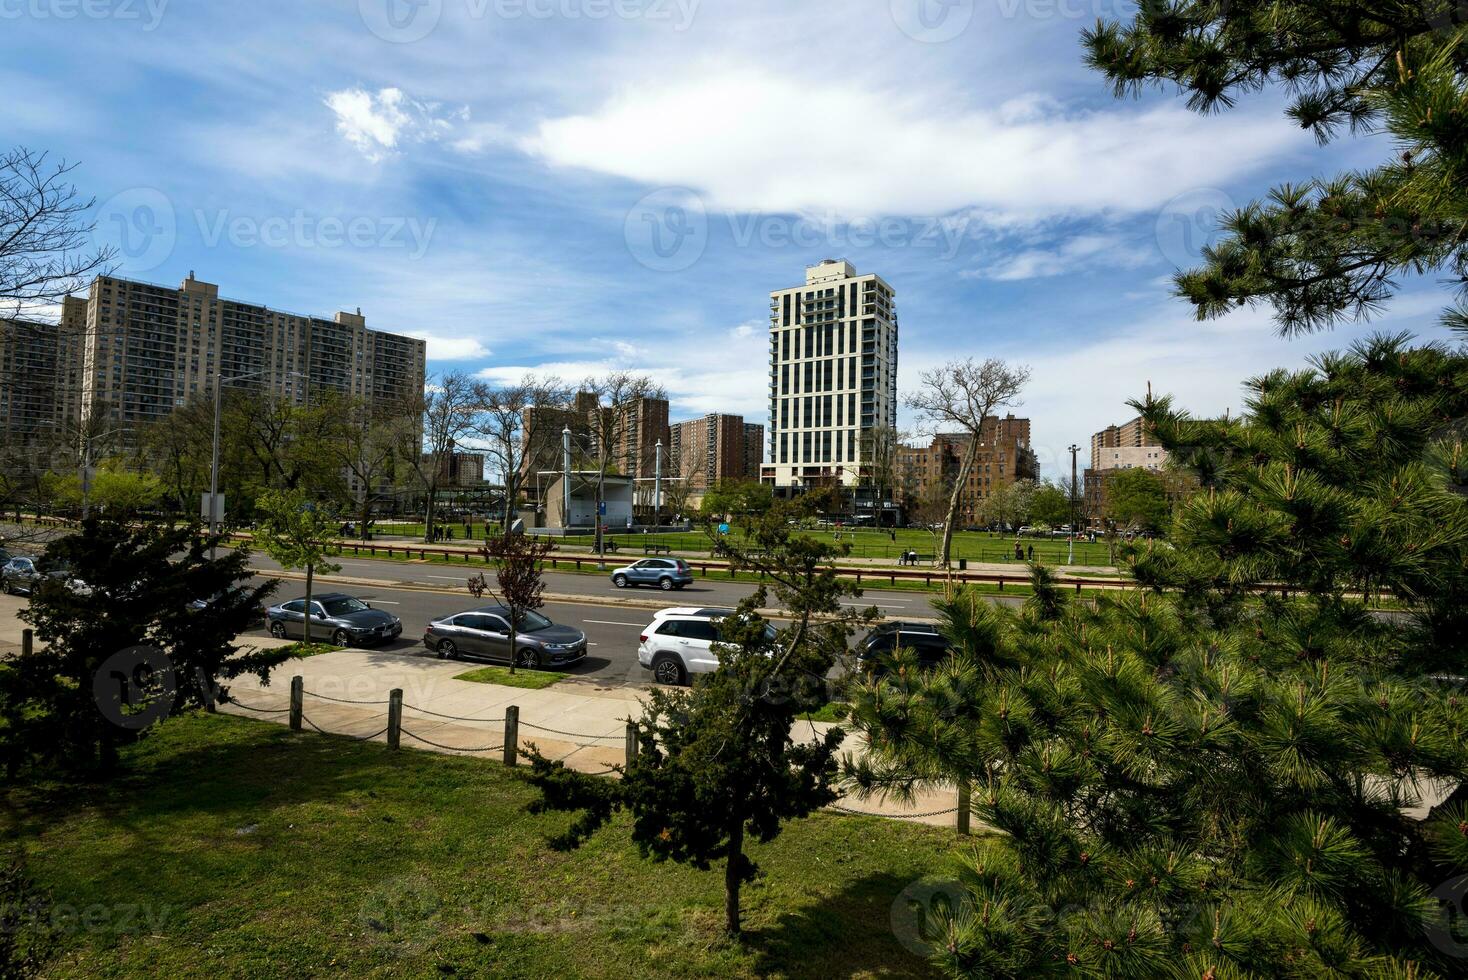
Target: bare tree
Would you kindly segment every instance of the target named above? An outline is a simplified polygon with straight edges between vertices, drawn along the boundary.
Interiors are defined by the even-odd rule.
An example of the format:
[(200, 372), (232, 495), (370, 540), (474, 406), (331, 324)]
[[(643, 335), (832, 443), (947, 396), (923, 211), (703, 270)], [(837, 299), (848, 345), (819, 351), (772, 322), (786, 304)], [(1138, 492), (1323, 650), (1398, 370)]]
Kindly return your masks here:
[(707, 477), (708, 462), (706, 454), (678, 453), (670, 456), (672, 478), (663, 479), (663, 492), (664, 512), (673, 515), (686, 515), (688, 511), (688, 503), (701, 477)]
[(48, 159), (48, 154), (18, 147), (0, 155), (0, 320), (48, 314), (64, 297), (77, 291), (89, 278), (106, 271), (115, 256), (115, 249), (93, 247), (90, 237), (94, 226), (85, 217), (95, 200), (81, 197), (69, 180), (76, 165)]
[(334, 432), (324, 442), (325, 451), (356, 486), (348, 488), (358, 514), (358, 536), (365, 541), (367, 537), (374, 503), (381, 497), (378, 487), (392, 473), (398, 447), (403, 444), (402, 428), (417, 430), (416, 426), (382, 408), (359, 399), (349, 399), (333, 396), (326, 406), (336, 423)]
[(495, 568), (498, 591), (492, 588), (483, 573), (477, 574), (467, 582), (468, 590), (477, 600), (488, 594), (497, 599), (508, 611), (510, 673), (514, 675), (517, 665), (529, 667), (538, 666), (535, 653), (529, 650), (523, 658), (517, 648), (517, 637), (528, 614), (544, 605), (542, 566), (554, 547), (551, 540), (507, 532), (486, 542), (480, 553)]
[(450, 467), (451, 458), (459, 444), (483, 428), (480, 421), (486, 394), (484, 385), (460, 371), (442, 375), (436, 383), (430, 383), (424, 392), (406, 402), (400, 417), (410, 423), (399, 440), (399, 454), (426, 494), (425, 515), (425, 543), (433, 540), (436, 496)]
[[(590, 430), (590, 452), (596, 471), (596, 552), (600, 555), (604, 554), (602, 507), (605, 500), (605, 478), (615, 470), (619, 459), (625, 459), (623, 448), (636, 412), (643, 399), (664, 398), (664, 391), (647, 377), (624, 372), (615, 372), (604, 377), (585, 380), (581, 389), (596, 399), (588, 422)], [(626, 460), (635, 468), (636, 459)]]
[(998, 423), (995, 414), (999, 408), (1020, 405), (1019, 396), (1030, 377), (1030, 368), (991, 358), (979, 363), (970, 358), (950, 362), (922, 373), (920, 391), (908, 398), (908, 405), (922, 418), (940, 429), (953, 427), (968, 438), (956, 480), (951, 490), (943, 535), (940, 559), (945, 568), (950, 562), (952, 538), (963, 493), (989, 427)]
[(505, 498), (502, 519), (503, 528), (508, 533), (515, 516), (515, 507), (528, 463), (536, 462), (538, 453), (563, 420), (571, 395), (569, 387), (557, 377), (541, 379), (528, 373), (519, 383), (485, 389), (480, 434), (488, 443), (487, 452), (503, 472)]

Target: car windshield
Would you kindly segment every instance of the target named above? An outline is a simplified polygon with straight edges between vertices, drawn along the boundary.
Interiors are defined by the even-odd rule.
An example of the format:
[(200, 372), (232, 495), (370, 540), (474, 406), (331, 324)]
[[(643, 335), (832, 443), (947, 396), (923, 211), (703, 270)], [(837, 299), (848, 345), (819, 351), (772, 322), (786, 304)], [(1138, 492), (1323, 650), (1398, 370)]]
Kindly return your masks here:
[(526, 633), (532, 633), (546, 629), (554, 625), (550, 620), (532, 611), (526, 611), (521, 614), (517, 624), (517, 632)]
[(367, 604), (358, 599), (349, 597), (325, 600), (322, 604), (327, 615), (333, 617), (343, 616), (366, 610), (370, 608)]

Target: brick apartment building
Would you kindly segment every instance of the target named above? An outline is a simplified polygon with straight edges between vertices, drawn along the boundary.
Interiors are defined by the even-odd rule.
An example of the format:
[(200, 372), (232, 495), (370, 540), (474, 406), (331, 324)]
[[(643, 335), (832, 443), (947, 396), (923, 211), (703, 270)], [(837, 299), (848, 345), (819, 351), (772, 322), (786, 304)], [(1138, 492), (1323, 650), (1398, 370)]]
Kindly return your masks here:
[(710, 414), (701, 418), (678, 423), (672, 427), (670, 461), (665, 467), (665, 474), (686, 478), (690, 489), (695, 492), (706, 490), (710, 485), (727, 480), (759, 480), (764, 448), (764, 426), (746, 423), (741, 415)]
[[(981, 429), (980, 450), (961, 495), (957, 521), (961, 527), (981, 526), (988, 523), (984, 505), (991, 494), (1018, 480), (1038, 478), (1037, 462), (1030, 448), (1030, 420), (1010, 416), (987, 419)], [(963, 458), (970, 444), (970, 436), (963, 433), (939, 433), (926, 446), (898, 446), (895, 457), (896, 479), (907, 510), (914, 510), (916, 504), (925, 500), (946, 499), (961, 469)]]

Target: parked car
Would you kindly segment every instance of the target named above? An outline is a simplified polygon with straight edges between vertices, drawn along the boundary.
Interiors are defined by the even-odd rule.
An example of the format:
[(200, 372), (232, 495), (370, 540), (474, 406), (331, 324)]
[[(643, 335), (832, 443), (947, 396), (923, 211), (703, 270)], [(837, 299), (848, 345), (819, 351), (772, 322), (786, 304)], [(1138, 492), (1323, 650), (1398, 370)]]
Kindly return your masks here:
[(90, 595), (91, 589), (79, 580), (72, 577), (69, 568), (59, 565), (45, 566), (40, 559), (24, 556), (16, 556), (8, 559), (0, 568), (0, 590), (7, 594), (33, 595), (36, 587), (41, 579), (47, 577), (64, 580), (73, 591), (81, 595)]
[(680, 590), (693, 582), (694, 578), (691, 567), (681, 558), (648, 558), (614, 570), (610, 579), (616, 587), (621, 588), (637, 585), (656, 585), (664, 591)]
[[(402, 633), (401, 621), (393, 614), (374, 609), (363, 600), (344, 594), (331, 593), (313, 597), (311, 605), (313, 639), (329, 640), (333, 645), (344, 647), (388, 642)], [(306, 603), (303, 597), (270, 607), (265, 613), (271, 635), (280, 638), (304, 638), (305, 630)]]
[(1024, 536), (1034, 534), (1036, 529), (1029, 525), (1021, 525), (1016, 532), (1018, 536)]
[[(227, 595), (238, 595), (245, 594), (251, 591), (241, 586), (233, 589), (230, 593), (220, 592), (206, 598), (191, 600), (186, 607), (191, 613), (203, 611), (222, 599)], [(266, 610), (262, 607), (255, 606), (248, 624), (255, 626), (265, 623), (266, 619)]]
[(889, 621), (880, 624), (872, 630), (857, 644), (856, 653), (863, 670), (877, 673), (882, 670), (882, 659), (900, 647), (917, 655), (921, 667), (925, 669), (935, 666), (951, 654), (951, 650), (947, 641), (934, 625), (899, 621)]
[[(714, 672), (718, 667), (718, 660), (712, 646), (720, 640), (720, 621), (736, 613), (734, 609), (677, 607), (658, 611), (652, 623), (643, 630), (639, 638), (638, 660), (642, 668), (650, 670), (658, 683), (673, 685), (687, 684), (693, 674)], [(777, 635), (773, 626), (767, 626), (767, 639), (773, 641)]]
[[(423, 640), (425, 647), (448, 659), (468, 658), (510, 663), (509, 609), (503, 606), (487, 606), (433, 620), (427, 626)], [(534, 611), (523, 612), (516, 629), (514, 662), (517, 667), (532, 669), (547, 667), (566, 667), (585, 659), (587, 652), (587, 638), (584, 632), (573, 627), (559, 624)]]

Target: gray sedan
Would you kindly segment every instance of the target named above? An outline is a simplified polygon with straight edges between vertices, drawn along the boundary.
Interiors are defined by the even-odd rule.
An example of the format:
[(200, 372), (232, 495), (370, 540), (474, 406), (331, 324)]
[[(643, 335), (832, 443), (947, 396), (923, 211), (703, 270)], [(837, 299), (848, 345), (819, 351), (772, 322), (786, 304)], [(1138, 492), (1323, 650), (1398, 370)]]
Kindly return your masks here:
[[(490, 606), (433, 620), (428, 624), (423, 640), (424, 645), (442, 658), (471, 658), (506, 663), (510, 662), (509, 610), (502, 606)], [(565, 667), (584, 659), (587, 652), (587, 637), (580, 629), (554, 623), (538, 613), (527, 611), (521, 616), (516, 634), (515, 665), (523, 668)]]
[(656, 585), (665, 591), (680, 590), (694, 581), (692, 569), (683, 559), (648, 558), (614, 570), (610, 579), (617, 588), (625, 588), (635, 585)]
[[(362, 600), (343, 594), (326, 594), (313, 598), (311, 605), (311, 627), (313, 640), (329, 640), (334, 645), (344, 647), (392, 641), (402, 633), (401, 621), (395, 615), (373, 608)], [(306, 603), (304, 599), (296, 599), (268, 608), (266, 615), (271, 635), (280, 638), (305, 638)]]

